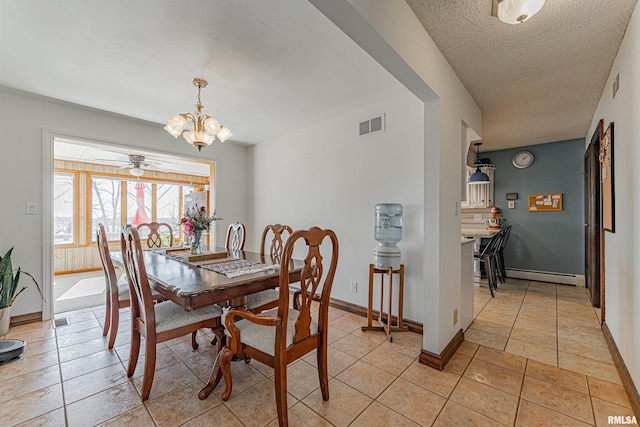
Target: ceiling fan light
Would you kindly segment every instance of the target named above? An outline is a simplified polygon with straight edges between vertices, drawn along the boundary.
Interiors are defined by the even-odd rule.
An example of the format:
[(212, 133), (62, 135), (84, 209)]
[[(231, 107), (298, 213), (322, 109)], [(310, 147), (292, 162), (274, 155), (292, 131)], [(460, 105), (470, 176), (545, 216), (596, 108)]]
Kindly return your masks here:
[(539, 12), (545, 4), (545, 0), (502, 0), (498, 2), (498, 6), (497, 17), (503, 22), (510, 24), (517, 24), (522, 23), (529, 19)]
[(144, 170), (137, 166), (134, 166), (134, 167), (130, 169), (130, 174), (137, 177), (144, 175)]
[(223, 126), (221, 126), (221, 128), (217, 134), (217, 136), (220, 141), (220, 142), (224, 142), (230, 138), (233, 134), (229, 129)]
[(215, 117), (208, 117), (204, 122), (203, 126), (205, 131), (213, 135), (217, 134), (220, 130), (221, 126), (220, 124)]
[(182, 116), (178, 114), (169, 119), (166, 126), (163, 128), (175, 138), (176, 138), (180, 135), (186, 126), (187, 120)]

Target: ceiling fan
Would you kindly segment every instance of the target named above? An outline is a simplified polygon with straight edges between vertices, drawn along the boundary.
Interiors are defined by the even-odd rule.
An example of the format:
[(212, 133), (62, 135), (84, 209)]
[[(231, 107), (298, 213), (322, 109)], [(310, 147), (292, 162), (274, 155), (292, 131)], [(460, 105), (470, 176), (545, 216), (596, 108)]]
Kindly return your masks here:
[(106, 162), (119, 164), (124, 163), (127, 164), (118, 168), (119, 169), (129, 169), (130, 174), (137, 177), (144, 175), (144, 170), (151, 166), (155, 169), (162, 170), (162, 169), (156, 166), (162, 164), (155, 161), (149, 161), (145, 160), (145, 156), (141, 155), (128, 154), (128, 161), (124, 161), (108, 159), (95, 159)]

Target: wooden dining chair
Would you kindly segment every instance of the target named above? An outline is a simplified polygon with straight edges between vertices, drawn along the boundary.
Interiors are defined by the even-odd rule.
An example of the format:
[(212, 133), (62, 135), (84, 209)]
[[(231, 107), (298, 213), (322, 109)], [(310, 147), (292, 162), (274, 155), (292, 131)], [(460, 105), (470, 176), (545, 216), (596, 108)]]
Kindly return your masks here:
[[(267, 225), (263, 231), (261, 239), (261, 246), (260, 253), (261, 259), (266, 259), (266, 246), (269, 241), (268, 255), (272, 263), (280, 264), (281, 262), (283, 251), (287, 239), (293, 232), (292, 228), (288, 225), (274, 224), (272, 225)], [(277, 307), (279, 298), (279, 293), (277, 289), (268, 289), (247, 296), (246, 306), (248, 310), (257, 313)]]
[[(192, 348), (197, 350), (196, 331), (201, 328), (215, 328), (220, 326), (222, 311), (218, 305), (212, 305), (189, 312), (171, 301), (162, 302), (154, 305), (152, 294), (144, 262), (142, 249), (137, 230), (132, 225), (128, 225), (122, 229), (121, 240), (121, 251), (128, 281), (131, 298), (131, 314), (132, 326), (130, 352), (127, 372), (128, 378), (134, 375), (140, 348), (140, 336), (145, 337), (144, 372), (141, 394), (142, 401), (146, 401), (150, 393), (155, 372), (156, 356), (156, 344), (189, 334), (192, 334)], [(213, 339), (216, 346), (220, 347), (220, 342), (217, 336)]]
[(246, 237), (246, 230), (244, 224), (236, 222), (230, 224), (227, 231), (225, 247), (228, 250), (235, 251), (239, 251), (244, 250), (245, 241)]
[[(171, 247), (173, 246), (173, 231), (171, 226), (166, 223), (162, 223), (153, 222), (149, 223), (142, 223), (137, 226), (137, 229), (139, 233), (146, 231), (147, 227), (149, 229), (148, 234), (146, 238), (146, 243), (148, 248), (158, 248), (163, 247), (163, 235), (168, 235), (169, 239), (168, 246)], [(163, 228), (162, 232), (159, 228)]]
[(112, 349), (114, 345), (118, 330), (119, 322), (119, 309), (130, 306), (129, 287), (127, 283), (119, 284), (111, 257), (105, 228), (103, 224), (99, 223), (96, 229), (97, 244), (100, 257), (104, 272), (106, 288), (106, 307), (103, 333), (103, 337), (109, 336), (108, 349)]
[[(232, 381), (230, 365), (233, 358), (240, 359), (253, 358), (273, 368), (275, 372), (274, 379), (279, 426), (288, 426), (287, 407), (287, 365), (316, 349), (319, 381), (323, 400), (329, 400), (329, 392), (327, 368), (327, 331), (330, 296), (338, 258), (338, 239), (333, 231), (314, 227), (308, 230), (300, 230), (293, 233), (288, 239), (283, 251), (279, 280), (279, 298), (278, 307), (258, 315), (244, 309), (232, 309), (225, 317), (225, 332), (228, 336), (227, 343), (220, 356), (220, 371), (225, 380), (226, 387), (221, 399), (227, 401), (232, 391)], [(306, 243), (306, 253), (300, 279), (300, 288), (297, 309), (290, 308), (289, 299), (289, 274), (292, 254), (297, 243)], [(331, 255), (322, 257), (320, 249), (326, 238), (331, 244)], [(313, 301), (320, 301), (317, 312), (311, 307)], [(313, 318), (316, 312), (317, 318)]]

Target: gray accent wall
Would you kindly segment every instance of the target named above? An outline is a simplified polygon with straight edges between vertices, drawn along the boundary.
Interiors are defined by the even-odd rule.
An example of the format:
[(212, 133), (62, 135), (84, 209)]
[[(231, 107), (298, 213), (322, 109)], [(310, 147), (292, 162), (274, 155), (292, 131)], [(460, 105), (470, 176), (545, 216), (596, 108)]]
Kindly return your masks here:
[[(482, 157), (489, 158), (495, 166), (495, 203), (502, 211), (502, 216), (507, 219), (506, 225), (512, 225), (512, 232), (504, 253), (506, 267), (547, 272), (584, 275), (584, 205), (583, 172), (585, 145), (585, 139), (578, 139), (483, 153)], [(563, 210), (550, 212), (529, 212), (527, 202), (529, 194), (563, 193)], [(518, 169), (511, 163), (514, 154), (522, 150), (530, 151), (535, 157), (533, 164), (526, 169)], [(513, 210), (508, 208), (507, 193), (519, 193)]]

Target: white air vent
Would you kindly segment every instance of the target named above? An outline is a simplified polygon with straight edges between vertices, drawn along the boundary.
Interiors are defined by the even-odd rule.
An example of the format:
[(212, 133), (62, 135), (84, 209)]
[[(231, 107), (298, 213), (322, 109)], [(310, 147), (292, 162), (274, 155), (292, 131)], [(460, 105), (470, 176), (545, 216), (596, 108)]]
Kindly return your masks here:
[(363, 136), (371, 133), (380, 132), (385, 130), (385, 115), (383, 114), (378, 116), (377, 116), (359, 123), (359, 136)]

